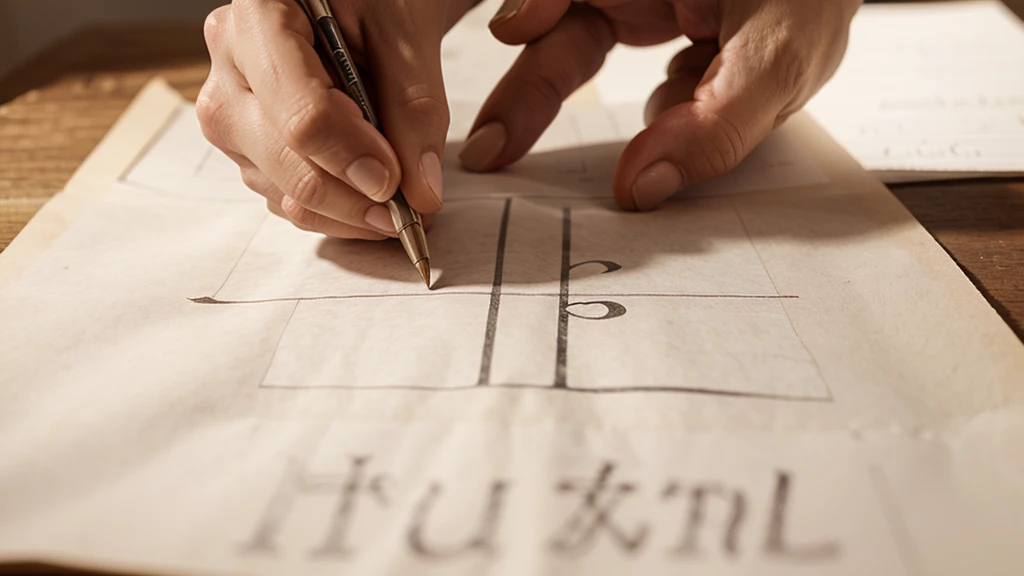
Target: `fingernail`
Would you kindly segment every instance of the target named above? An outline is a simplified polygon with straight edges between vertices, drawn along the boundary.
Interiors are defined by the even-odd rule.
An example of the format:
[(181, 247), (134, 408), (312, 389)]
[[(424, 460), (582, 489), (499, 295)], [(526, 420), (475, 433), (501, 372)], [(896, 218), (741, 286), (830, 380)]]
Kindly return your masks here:
[(467, 140), (459, 156), (460, 160), (465, 168), (472, 171), (483, 171), (489, 168), (505, 148), (507, 137), (507, 132), (503, 122), (495, 121), (489, 123), (472, 133)]
[(632, 194), (638, 210), (647, 211), (655, 208), (682, 188), (684, 183), (681, 172), (675, 165), (667, 161), (659, 161), (649, 166), (640, 172), (632, 187)]
[(385, 206), (377, 204), (370, 207), (365, 214), (364, 219), (369, 225), (387, 234), (391, 235), (395, 234), (396, 229), (389, 209)]
[(515, 17), (526, 0), (505, 0), (502, 6), (489, 23), (489, 27), (493, 29), (500, 26), (509, 20)]
[(351, 163), (344, 172), (353, 186), (364, 195), (374, 199), (385, 200), (381, 197), (386, 191), (389, 180), (389, 174), (385, 166), (373, 156), (363, 156)]
[(434, 151), (429, 151), (422, 154), (420, 166), (421, 170), (425, 178), (439, 205), (443, 205), (443, 178), (442, 165), (439, 156)]

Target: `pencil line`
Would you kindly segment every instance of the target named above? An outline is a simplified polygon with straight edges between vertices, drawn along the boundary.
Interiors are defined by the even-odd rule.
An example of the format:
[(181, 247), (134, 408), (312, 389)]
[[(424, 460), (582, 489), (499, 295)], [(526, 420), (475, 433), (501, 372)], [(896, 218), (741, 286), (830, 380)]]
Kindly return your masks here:
[(147, 142), (116, 179), (117, 182), (125, 181), (127, 177), (137, 166), (165, 136), (183, 113), (185, 109), (185, 105), (179, 105), (174, 112), (169, 115), (155, 134)]
[(504, 260), (512, 199), (506, 199), (504, 207), (499, 232), (496, 252), (494, 278), (490, 295), (490, 299), (478, 381), (477, 386), (485, 386), (489, 385), (498, 317), (502, 289)]
[(210, 299), (215, 300), (217, 295), (227, 284), (237, 268), (242, 261), (269, 217), (269, 215), (265, 215), (258, 225), (254, 227), (254, 230), (247, 243), (221, 284)]
[(562, 255), (556, 347), (556, 359), (555, 380), (554, 384), (556, 388), (567, 388), (567, 363), (568, 325), (569, 315), (568, 306), (570, 273), (571, 269), (571, 212), (569, 208), (563, 208)]
[[(833, 399), (833, 394), (814, 355), (808, 347), (802, 336), (797, 330), (788, 309), (786, 307), (784, 302), (780, 304), (792, 331), (807, 353), (812, 360), (819, 380), (827, 393), (830, 399)], [(776, 294), (779, 294), (778, 287), (770, 271), (765, 263), (760, 251), (750, 232), (747, 224), (739, 208), (734, 200), (730, 200), (731, 205), (737, 218), (741, 225), (748, 240), (774, 289)]]
[(207, 197), (193, 196), (172, 191), (141, 182), (135, 181), (126, 177), (117, 183), (144, 192), (158, 194), (171, 199), (201, 203), (253, 203), (257, 197)]
[(274, 347), (274, 351), (271, 355), (270, 360), (267, 364), (266, 368), (260, 381), (262, 387), (273, 366), (280, 349), (281, 343), (284, 338), (301, 302), (295, 302), (294, 306), (289, 314), (288, 318), (285, 322), (278, 337)]
[[(582, 148), (584, 140), (581, 128), (578, 119), (574, 116), (569, 116), (569, 122), (571, 127), (581, 148)], [(588, 175), (588, 164), (585, 155), (578, 149), (579, 162), (580, 168), (579, 174)]]
[[(246, 300), (229, 300), (206, 296), (202, 297), (189, 298), (193, 303), (209, 305), (231, 305), (262, 304), (282, 302), (348, 300), (373, 299), (418, 298), (449, 296), (486, 296), (493, 295), (493, 291), (449, 291), (445, 292), (376, 294), (360, 294), (312, 297), (288, 297)], [(801, 298), (795, 295), (778, 295), (708, 294), (673, 294), (651, 293), (578, 293), (574, 296), (585, 297), (611, 297), (665, 299), (754, 300), (793, 300)], [(519, 297), (560, 297), (560, 293), (537, 293), (515, 292), (503, 290), (499, 294), (498, 301), (501, 295)]]
[(200, 175), (213, 155), (214, 147), (210, 146), (200, 161), (195, 170), (193, 176), (197, 177)]
[[(445, 197), (445, 202), (492, 202), (503, 201), (507, 199), (532, 200), (561, 200), (569, 202), (576, 202), (594, 204), (609, 204), (615, 202), (615, 196), (608, 194), (590, 194), (586, 195), (578, 194), (523, 193), (519, 193), (512, 196), (504, 194), (483, 192), (472, 196), (456, 196), (451, 198)], [(763, 188), (746, 192), (731, 192), (724, 196), (707, 195), (703, 194), (690, 196), (682, 195), (673, 196), (664, 202), (668, 203), (681, 203), (705, 201), (715, 201), (725, 198), (741, 196), (763, 192)], [(580, 180), (581, 184), (587, 181)], [(525, 176), (519, 179), (526, 179)]]
[(483, 389), (491, 389), (555, 391), (578, 394), (603, 395), (619, 395), (637, 393), (693, 394), (744, 399), (768, 400), (805, 403), (830, 403), (830, 398), (809, 396), (789, 396), (785, 395), (710, 389), (695, 387), (666, 387), (650, 386), (628, 387), (590, 388), (556, 387), (549, 385), (523, 384), (513, 384), (505, 383), (483, 386), (436, 387), (426, 386), (296, 386), (275, 384), (271, 385), (264, 384), (260, 388), (286, 390), (358, 391), (364, 392), (381, 391), (440, 392), (463, 393)]

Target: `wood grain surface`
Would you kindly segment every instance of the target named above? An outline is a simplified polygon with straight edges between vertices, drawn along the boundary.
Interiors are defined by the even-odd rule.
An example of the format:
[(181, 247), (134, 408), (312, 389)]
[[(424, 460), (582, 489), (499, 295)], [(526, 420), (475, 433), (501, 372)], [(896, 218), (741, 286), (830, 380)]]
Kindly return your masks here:
[[(58, 192), (147, 81), (159, 74), (189, 98), (195, 98), (208, 73), (209, 63), (200, 25), (162, 27), (94, 29), (82, 33), (36, 59), (0, 83), (0, 103), (5, 95), (20, 94), (0, 107), (0, 252), (5, 248), (47, 199)], [(893, 191), (946, 249), (1020, 338), (1024, 339), (1024, 181), (979, 181), (958, 183), (900, 186)], [(1024, 1), (1013, 0), (1015, 9), (1024, 8)]]

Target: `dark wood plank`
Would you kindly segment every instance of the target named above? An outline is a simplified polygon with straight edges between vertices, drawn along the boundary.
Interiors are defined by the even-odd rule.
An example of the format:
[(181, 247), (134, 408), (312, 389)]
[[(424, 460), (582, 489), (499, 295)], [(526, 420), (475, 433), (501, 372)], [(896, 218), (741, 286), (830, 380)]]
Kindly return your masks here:
[(894, 193), (949, 253), (1020, 338), (1024, 341), (1024, 181), (980, 181), (976, 182), (899, 186), (893, 188)]
[(40, 210), (47, 200), (47, 198), (0, 199), (0, 239), (11, 239), (19, 233), (30, 219)]
[(195, 99), (209, 71), (209, 62), (199, 24), (86, 30), (34, 60), (8, 78), (0, 88), (0, 94), (28, 88), (26, 92), (0, 106), (0, 203), (0, 251), (6, 248), (43, 202), (61, 190), (74, 172), (147, 82), (155, 76), (162, 76), (188, 97)]

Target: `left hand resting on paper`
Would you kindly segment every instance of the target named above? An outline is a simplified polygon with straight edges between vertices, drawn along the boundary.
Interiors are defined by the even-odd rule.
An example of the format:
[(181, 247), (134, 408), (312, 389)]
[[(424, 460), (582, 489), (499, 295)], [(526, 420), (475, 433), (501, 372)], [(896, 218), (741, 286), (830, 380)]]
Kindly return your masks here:
[(524, 156), (557, 114), (562, 101), (599, 71), (606, 54), (615, 44), (654, 45), (684, 35), (696, 43), (678, 54), (669, 65), (667, 80), (651, 95), (646, 113), (649, 126), (627, 146), (616, 166), (613, 187), (618, 205), (629, 210), (651, 210), (679, 190), (730, 171), (778, 125), (804, 105), (835, 71), (845, 51), (850, 23), (862, 0), (588, 0), (587, 4), (563, 0), (507, 0), (490, 26), (496, 38), (510, 44), (527, 44), (523, 53), (489, 98), (476, 121), (460, 159), (469, 170), (486, 171), (506, 165)]

